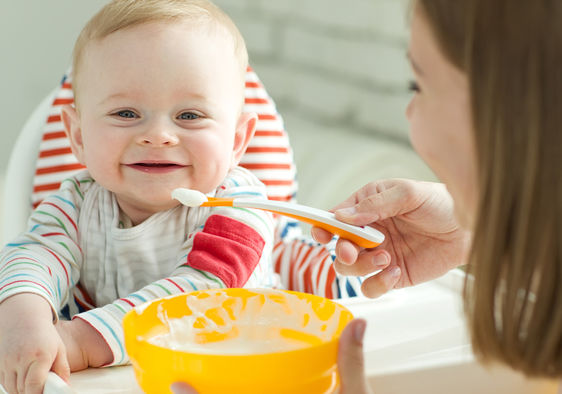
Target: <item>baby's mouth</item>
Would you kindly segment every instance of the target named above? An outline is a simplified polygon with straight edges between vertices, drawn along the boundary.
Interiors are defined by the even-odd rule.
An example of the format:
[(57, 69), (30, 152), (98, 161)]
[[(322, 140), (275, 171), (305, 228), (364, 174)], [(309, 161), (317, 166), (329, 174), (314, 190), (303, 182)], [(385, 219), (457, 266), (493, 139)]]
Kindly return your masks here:
[(154, 167), (161, 168), (178, 166), (180, 166), (174, 163), (134, 163), (133, 165), (137, 166), (150, 167)]
[(184, 168), (184, 166), (179, 164), (168, 162), (139, 162), (137, 163), (132, 163), (127, 165), (127, 166), (136, 170), (148, 173), (160, 173), (172, 171), (179, 169)]

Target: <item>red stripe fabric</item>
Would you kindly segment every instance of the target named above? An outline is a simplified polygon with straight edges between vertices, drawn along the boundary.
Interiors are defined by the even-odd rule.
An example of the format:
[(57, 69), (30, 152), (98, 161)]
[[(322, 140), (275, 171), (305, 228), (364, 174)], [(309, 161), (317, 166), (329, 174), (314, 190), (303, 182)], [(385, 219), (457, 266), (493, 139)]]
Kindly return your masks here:
[(120, 298), (119, 300), (124, 302), (131, 306), (131, 307), (135, 307), (135, 305), (129, 300), (125, 298)]
[(246, 151), (246, 153), (288, 153), (289, 149), (286, 147), (259, 147), (249, 146)]
[(48, 201), (43, 203), (46, 205), (47, 205), (51, 206), (55, 208), (63, 214), (72, 225), (77, 233), (78, 231), (78, 229), (76, 224), (72, 218), (61, 208), (57, 205)]
[(74, 100), (73, 98), (56, 98), (53, 102), (53, 106), (58, 106), (71, 104), (75, 101)]
[(175, 282), (172, 280), (168, 278), (165, 279), (172, 284), (182, 292), (184, 292), (184, 289)]
[(269, 196), (268, 198), (269, 200), (278, 201), (289, 201), (293, 199), (293, 196), (288, 195), (286, 196)]
[(60, 186), (60, 182), (55, 182), (57, 183), (54, 183), (39, 185), (34, 186), (33, 191), (35, 193), (39, 192), (52, 191), (58, 190), (58, 189)]
[(17, 280), (8, 283), (1, 287), (0, 286), (0, 291), (6, 287), (15, 283), (32, 283), (32, 284), (40, 286), (43, 289), (52, 297), (53, 295), (46, 287), (41, 284), (40, 283), (29, 280)]
[(262, 178), (261, 182), (265, 184), (267, 186), (288, 186), (293, 184), (293, 181), (291, 180), (263, 180)]
[(72, 164), (67, 164), (55, 166), (40, 168), (39, 167), (36, 171), (36, 175), (40, 175), (54, 173), (58, 172), (76, 170), (80, 169), (85, 168), (85, 167), (79, 163), (74, 163)]
[(277, 119), (276, 115), (272, 114), (258, 114), (258, 120), (277, 120)]
[(43, 134), (43, 136), (42, 140), (44, 141), (62, 138), (66, 138), (66, 134), (65, 131), (57, 131), (53, 132), (47, 132)]
[(71, 154), (72, 152), (71, 148), (70, 147), (67, 147), (63, 148), (53, 149), (42, 151), (39, 153), (39, 157), (42, 158), (56, 156), (66, 154)]
[(245, 168), (249, 170), (272, 169), (283, 169), (288, 170), (292, 168), (291, 164), (273, 163), (241, 163), (240, 166)]
[(62, 122), (61, 121), (61, 115), (52, 115), (48, 117), (47, 122), (48, 123)]
[(64, 270), (67, 282), (67, 286), (70, 284), (68, 271), (65, 266), (56, 254), (52, 252), (52, 251), (45, 247), (42, 248), (45, 250), (55, 258)]
[(255, 135), (257, 137), (282, 137), (285, 135), (284, 131), (279, 130), (279, 131), (260, 130), (256, 130)]
[(87, 309), (91, 309), (89, 308), (95, 307), (95, 303), (80, 283), (79, 282), (76, 286), (76, 288), (79, 292), (85, 302), (89, 304), (90, 305), (82, 306), (85, 307)]
[(245, 98), (245, 103), (248, 104), (269, 104), (269, 101), (265, 98), (247, 98), (249, 97)]

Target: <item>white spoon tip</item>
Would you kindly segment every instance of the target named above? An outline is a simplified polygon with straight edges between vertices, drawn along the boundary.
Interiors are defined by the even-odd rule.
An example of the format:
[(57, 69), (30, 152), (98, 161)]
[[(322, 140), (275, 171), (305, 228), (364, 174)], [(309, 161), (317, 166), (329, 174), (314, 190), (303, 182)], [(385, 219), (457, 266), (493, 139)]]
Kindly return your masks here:
[(184, 205), (190, 207), (196, 207), (200, 206), (205, 202), (209, 200), (204, 194), (199, 191), (185, 188), (178, 188), (173, 190), (171, 195), (172, 199), (176, 199), (177, 200)]

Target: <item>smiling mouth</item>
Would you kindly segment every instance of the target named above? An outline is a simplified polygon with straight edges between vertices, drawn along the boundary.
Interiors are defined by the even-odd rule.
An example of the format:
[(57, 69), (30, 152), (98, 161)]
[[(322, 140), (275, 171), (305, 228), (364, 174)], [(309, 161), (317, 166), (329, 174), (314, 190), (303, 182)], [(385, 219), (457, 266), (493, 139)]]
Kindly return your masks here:
[(172, 163), (135, 163), (131, 165), (145, 167), (159, 168), (174, 167), (180, 167), (179, 165)]
[(149, 163), (142, 162), (129, 164), (127, 166), (134, 169), (147, 173), (159, 173), (172, 171), (184, 168), (186, 166), (173, 163)]

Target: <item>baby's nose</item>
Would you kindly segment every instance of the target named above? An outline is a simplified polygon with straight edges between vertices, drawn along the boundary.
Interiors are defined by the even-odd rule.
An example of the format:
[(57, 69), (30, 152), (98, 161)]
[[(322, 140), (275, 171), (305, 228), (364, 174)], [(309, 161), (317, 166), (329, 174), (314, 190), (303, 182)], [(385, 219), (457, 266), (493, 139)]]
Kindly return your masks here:
[(148, 131), (142, 135), (138, 139), (138, 143), (142, 145), (148, 145), (157, 147), (162, 146), (172, 146), (178, 144), (179, 140), (177, 136), (174, 134), (162, 129), (157, 129)]

